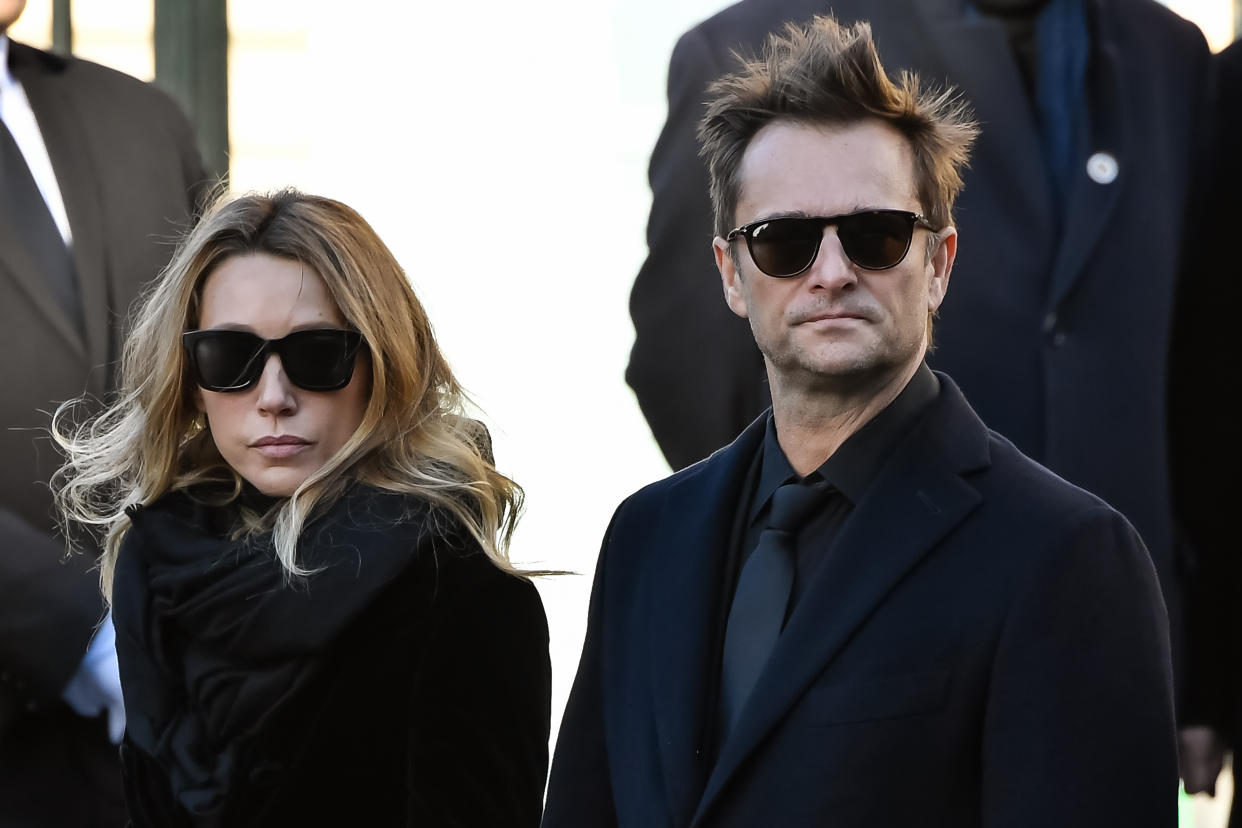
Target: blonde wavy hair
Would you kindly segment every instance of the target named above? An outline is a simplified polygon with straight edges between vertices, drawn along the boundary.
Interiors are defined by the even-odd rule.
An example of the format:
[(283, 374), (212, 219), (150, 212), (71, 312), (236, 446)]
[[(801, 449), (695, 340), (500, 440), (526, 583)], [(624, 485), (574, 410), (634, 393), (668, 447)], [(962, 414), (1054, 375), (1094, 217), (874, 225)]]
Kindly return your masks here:
[(297, 540), (305, 523), (336, 499), (351, 479), (385, 490), (413, 494), (433, 504), (433, 514), (464, 526), (498, 568), (515, 575), (542, 574), (517, 570), (508, 559), (508, 545), (524, 501), (521, 487), (495, 469), (483, 425), (464, 415), (466, 397), (436, 343), (428, 317), (392, 253), (360, 214), (340, 202), (287, 189), (278, 192), (219, 198), (180, 245), (168, 267), (142, 297), (124, 345), (118, 392), (102, 412), (76, 424), (85, 400), (66, 402), (54, 414), (52, 432), (67, 458), (52, 483), (67, 537), (76, 523), (102, 536), (101, 589), (109, 601), (118, 548), (131, 523), (125, 509), (150, 503), (168, 492), (207, 482), (232, 483), (232, 501), (242, 493), (243, 479), (222, 459), (195, 403), (180, 334), (197, 326), (202, 285), (215, 268), (231, 257), (259, 252), (297, 261), (320, 276), (347, 322), (362, 334), (370, 352), (370, 395), (361, 423), (348, 441), (292, 494), (261, 515), (245, 510), (238, 535), (271, 530), (277, 557), (289, 577), (309, 575), (296, 559)]

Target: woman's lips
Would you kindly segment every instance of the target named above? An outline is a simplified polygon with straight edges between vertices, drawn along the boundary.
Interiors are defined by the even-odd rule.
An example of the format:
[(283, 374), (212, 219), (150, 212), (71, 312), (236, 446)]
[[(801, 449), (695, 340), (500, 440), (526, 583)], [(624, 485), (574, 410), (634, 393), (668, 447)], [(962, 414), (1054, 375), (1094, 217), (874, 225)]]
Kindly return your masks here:
[(275, 459), (286, 458), (294, 455), (310, 447), (312, 443), (304, 438), (294, 435), (281, 435), (279, 436), (266, 436), (251, 443), (250, 448), (254, 449), (266, 457)]

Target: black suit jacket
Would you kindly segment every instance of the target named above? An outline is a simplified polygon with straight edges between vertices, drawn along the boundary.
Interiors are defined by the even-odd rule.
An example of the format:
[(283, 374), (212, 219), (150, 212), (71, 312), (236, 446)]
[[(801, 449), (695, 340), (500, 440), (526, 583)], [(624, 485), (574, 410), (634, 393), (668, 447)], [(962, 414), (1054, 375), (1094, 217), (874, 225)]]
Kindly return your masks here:
[(60, 187), (73, 235), (73, 250), (85, 319), (85, 331), (78, 331), (41, 280), (39, 269), (9, 226), (0, 223), (0, 473), (0, 804), (0, 826), (70, 826), (115, 825), (120, 788), (115, 753), (100, 722), (82, 720), (60, 701), (60, 693), (81, 660), (103, 609), (90, 554), (65, 562), (65, 543), (56, 535), (48, 480), (61, 459), (46, 435), (50, 412), (59, 402), (87, 393), (101, 397), (112, 389), (111, 364), (118, 355), (121, 328), (130, 303), (167, 262), (177, 233), (185, 227), (197, 194), (207, 183), (188, 123), (171, 99), (148, 84), (90, 62), (56, 56), (10, 41), (9, 67), (29, 98)]
[[(1086, 104), (1091, 123), (1087, 151), (1078, 160), (1067, 209), (1053, 202), (1036, 124), (1003, 28), (992, 19), (965, 17), (959, 0), (744, 0), (686, 32), (674, 50), (669, 71), (669, 117), (651, 158), (652, 207), (648, 229), (649, 256), (634, 284), (630, 308), (637, 334), (626, 376), (665, 455), (674, 468), (682, 468), (726, 444), (768, 404), (764, 368), (746, 324), (727, 309), (713, 261), (707, 177), (693, 136), (709, 81), (735, 68), (730, 51), (755, 52), (768, 31), (832, 10), (842, 22), (868, 18), (887, 70), (914, 69), (929, 83), (952, 82), (963, 92), (983, 126), (955, 215), (961, 239), (949, 292), (936, 325), (937, 347), (929, 361), (955, 378), (986, 422), (1036, 460), (1109, 502), (1133, 522), (1153, 555), (1175, 620), (1177, 613), (1165, 417), (1167, 352), (1184, 214), (1202, 126), (1209, 52), (1198, 28), (1151, 0), (1085, 0), (1093, 29)], [(1113, 182), (1098, 184), (1086, 174), (1087, 155), (1106, 151), (1119, 165)]]
[(762, 419), (713, 457), (640, 491), (620, 505), (605, 537), (593, 591), (585, 650), (560, 730), (546, 807), (544, 828), (702, 826), (1020, 826), (1071, 828), (1107, 825), (1167, 827), (1176, 823), (1177, 773), (1167, 621), (1154, 570), (1136, 532), (1118, 512), (1031, 461), (980, 422), (951, 381), (941, 375), (942, 394), (905, 438), (858, 505), (807, 588), (714, 765), (705, 760), (712, 632), (726, 546), (747, 469), (764, 436)]
[(1216, 123), (1212, 175), (1200, 204), (1196, 224), (1202, 233), (1190, 252), (1178, 307), (1176, 343), (1171, 380), (1170, 414), (1174, 427), (1173, 457), (1178, 512), (1189, 542), (1187, 672), (1182, 712), (1186, 725), (1212, 725), (1235, 751), (1242, 745), (1242, 558), (1237, 526), (1238, 469), (1242, 459), (1238, 434), (1238, 412), (1227, 389), (1239, 385), (1235, 366), (1237, 313), (1242, 304), (1242, 260), (1238, 259), (1236, 209), (1242, 182), (1242, 41), (1216, 55)]

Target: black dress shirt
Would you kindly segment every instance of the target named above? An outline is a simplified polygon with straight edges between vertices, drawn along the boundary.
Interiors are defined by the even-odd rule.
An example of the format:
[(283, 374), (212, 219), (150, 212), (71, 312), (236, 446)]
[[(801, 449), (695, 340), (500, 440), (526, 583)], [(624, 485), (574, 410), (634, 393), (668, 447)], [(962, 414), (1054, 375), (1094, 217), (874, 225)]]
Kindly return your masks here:
[[(796, 609), (797, 603), (855, 507), (864, 497), (895, 448), (939, 393), (939, 382), (924, 362), (897, 397), (886, 407), (841, 444), (833, 454), (804, 480), (830, 486), (834, 491), (821, 510), (800, 529), (796, 541), (794, 581), (786, 612), (786, 620)], [(740, 500), (739, 519), (732, 532), (715, 631), (714, 687), (718, 687), (721, 658), (728, 615), (740, 573), (766, 525), (771, 496), (782, 484), (799, 479), (779, 445), (774, 419), (769, 411), (765, 441), (752, 464)], [(708, 721), (717, 721), (718, 697)], [(712, 744), (712, 756), (720, 745)], [(711, 741), (720, 739), (718, 730)]]

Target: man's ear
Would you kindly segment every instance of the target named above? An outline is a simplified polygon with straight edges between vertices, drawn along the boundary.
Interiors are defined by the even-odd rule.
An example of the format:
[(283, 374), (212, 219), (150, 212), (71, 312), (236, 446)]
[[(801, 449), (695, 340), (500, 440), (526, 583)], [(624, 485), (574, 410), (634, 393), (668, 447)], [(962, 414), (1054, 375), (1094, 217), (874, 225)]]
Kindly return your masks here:
[(945, 297), (956, 254), (957, 240), (957, 232), (954, 227), (948, 226), (937, 232), (936, 246), (927, 265), (931, 268), (928, 281), (928, 310), (933, 313), (939, 308)]
[(716, 236), (713, 242), (713, 249), (717, 266), (721, 276), (725, 299), (731, 310), (740, 317), (747, 318), (748, 312), (741, 277), (733, 257), (730, 255), (729, 244), (721, 236)]

